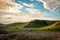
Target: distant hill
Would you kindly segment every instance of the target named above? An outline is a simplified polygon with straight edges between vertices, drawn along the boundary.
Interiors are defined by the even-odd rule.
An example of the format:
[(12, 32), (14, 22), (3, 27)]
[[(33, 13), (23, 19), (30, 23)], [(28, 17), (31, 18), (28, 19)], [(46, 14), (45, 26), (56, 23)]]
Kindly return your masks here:
[(27, 28), (38, 28), (47, 26), (52, 24), (56, 22), (57, 21), (53, 21), (43, 20), (34, 20), (30, 22), (29, 23), (29, 24), (24, 27)]
[(1, 31), (6, 31), (11, 32), (9, 31), (13, 32), (15, 31), (15, 32), (19, 31), (20, 33), (20, 30), (59, 30), (60, 32), (60, 21), (54, 21), (42, 20), (31, 20), (33, 21), (22, 23), (18, 23), (6, 24), (1, 24), (0, 22), (0, 30), (1, 30), (0, 33), (3, 33)]
[(3, 26), (5, 25), (0, 23), (0, 27), (5, 27)]
[(29, 23), (13, 23), (11, 24), (5, 25), (5, 29), (6, 28), (10, 27), (11, 29), (11, 27), (14, 28), (20, 29), (18, 28), (24, 28), (24, 26), (25, 26)]
[(5, 25), (0, 23), (0, 34), (7, 34), (9, 33), (5, 30), (4, 29)]
[(23, 28), (37, 28), (44, 27), (50, 25), (51, 25), (57, 21), (53, 21), (43, 20), (31, 20), (33, 21), (22, 23), (23, 22), (19, 23), (15, 23), (9, 24), (3, 25), (5, 24), (0, 24), (0, 27), (10, 27)]

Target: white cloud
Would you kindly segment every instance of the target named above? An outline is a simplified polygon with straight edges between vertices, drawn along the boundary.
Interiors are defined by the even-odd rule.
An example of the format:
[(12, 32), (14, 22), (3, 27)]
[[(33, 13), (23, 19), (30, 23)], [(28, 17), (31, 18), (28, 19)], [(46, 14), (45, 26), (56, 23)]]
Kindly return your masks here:
[[(19, 2), (25, 6), (33, 8), (35, 5), (34, 4), (30, 4), (24, 3), (21, 1), (17, 1)], [(32, 1), (34, 0), (29, 0)]]
[(34, 6), (34, 4), (30, 4), (24, 3), (22, 4), (28, 7), (33, 8)]
[(33, 1), (35, 0), (31, 0), (29, 1)]
[(0, 16), (0, 23), (7, 24), (20, 22), (27, 22), (31, 21), (35, 19), (42, 20), (57, 20), (52, 18), (47, 18), (42, 15), (38, 14), (32, 15), (34, 14), (22, 14), (14, 15), (16, 14), (12, 15), (9, 14), (5, 15)]
[(47, 16), (43, 14), (37, 10), (31, 9), (29, 8), (25, 9), (29, 11), (29, 14), (24, 14), (20, 12), (21, 13), (13, 13), (9, 12), (11, 13), (4, 12), (4, 13), (0, 15), (0, 23), (6, 24), (19, 22), (28, 22), (35, 19), (44, 20), (54, 20), (52, 18), (48, 18), (44, 17)]
[[(46, 15), (43, 13), (35, 9), (31, 8), (27, 8), (25, 9), (29, 11), (29, 14), (24, 14), (19, 10), (17, 9), (24, 7), (22, 5), (18, 4), (15, 3), (10, 0), (0, 0), (0, 23), (6, 24), (18, 22), (27, 22), (35, 19), (44, 20), (54, 20), (51, 18), (45, 18)], [(32, 6), (31, 4), (29, 5), (25, 4), (23, 5)]]
[(33, 20), (33, 18), (27, 15), (23, 14), (19, 15), (5, 15), (1, 16), (0, 21), (0, 23), (6, 24), (19, 22), (27, 22)]
[(10, 0), (0, 0), (0, 11), (4, 11), (3, 12), (7, 10), (10, 10), (10, 8), (15, 9), (13, 8), (18, 9), (24, 7), (20, 4), (15, 3)]
[(44, 8), (54, 11), (57, 11), (60, 7), (60, 0), (36, 0), (39, 2), (43, 2), (44, 4)]
[(41, 17), (45, 17), (45, 15), (41, 12), (35, 9), (30, 8), (26, 8), (26, 11), (27, 9), (29, 13), (32, 17), (37, 18)]
[(28, 8), (25, 9), (29, 11), (30, 18), (31, 16), (33, 19), (44, 20), (58, 20), (58, 19), (46, 17), (48, 15), (46, 13), (42, 12), (39, 11), (39, 10)]

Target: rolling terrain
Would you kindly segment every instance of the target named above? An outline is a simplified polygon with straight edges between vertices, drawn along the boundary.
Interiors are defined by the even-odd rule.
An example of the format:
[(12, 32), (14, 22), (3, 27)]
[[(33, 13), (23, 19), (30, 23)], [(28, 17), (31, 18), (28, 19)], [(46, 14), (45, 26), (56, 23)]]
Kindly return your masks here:
[(30, 22), (21, 23), (17, 23), (7, 24), (0, 24), (0, 40), (60, 40), (60, 21), (54, 21), (40, 20), (34, 20)]
[(58, 21), (56, 22), (51, 25), (44, 27), (40, 28), (43, 30), (44, 29), (45, 30), (49, 30), (54, 31), (52, 30), (59, 31), (60, 31), (60, 21)]
[(7, 24), (0, 24), (0, 30), (4, 30), (10, 32), (14, 32), (27, 31), (35, 31), (33, 30), (37, 31), (35, 30), (42, 31), (40, 30), (44, 31), (43, 30), (45, 31), (50, 31), (48, 30), (54, 31), (52, 30), (56, 31), (60, 31), (60, 21), (54, 21), (42, 20), (34, 20), (30, 22), (21, 23), (17, 23)]

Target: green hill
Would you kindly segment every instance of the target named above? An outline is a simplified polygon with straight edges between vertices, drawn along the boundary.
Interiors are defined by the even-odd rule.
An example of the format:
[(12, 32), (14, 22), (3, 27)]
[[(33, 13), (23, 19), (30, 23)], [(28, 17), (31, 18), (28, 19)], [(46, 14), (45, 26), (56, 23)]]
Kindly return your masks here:
[(20, 33), (21, 30), (25, 31), (30, 30), (34, 30), (32, 31), (37, 30), (55, 30), (53, 31), (59, 30), (60, 32), (60, 21), (54, 21), (42, 20), (34, 20), (30, 22), (20, 23), (16, 23), (8, 24), (4, 25), (6, 24), (0, 24), (0, 29), (4, 31), (4, 30), (10, 32), (15, 32), (19, 31)]
[(43, 20), (34, 20), (30, 22), (29, 23), (29, 24), (24, 27), (27, 28), (39, 28), (43, 27), (48, 26), (56, 22), (57, 21), (53, 21)]
[(54, 24), (44, 27), (40, 28), (43, 30), (56, 30), (60, 31), (60, 21), (55, 22)]
[(3, 24), (0, 26), (0, 30), (4, 31), (4, 30), (9, 32), (12, 31), (10, 32), (14, 31), (18, 31), (24, 28), (24, 26), (25, 26), (29, 23), (13, 23), (11, 24)]
[(24, 26), (25, 26), (29, 23), (15, 23), (11, 24), (5, 25), (5, 27), (11, 27), (20, 28), (24, 28)]
[(57, 21), (53, 21), (41, 20), (34, 20), (30, 22), (21, 23), (17, 23), (7, 24), (3, 25), (5, 24), (0, 24), (0, 27), (7, 27), (5, 28), (10, 27), (21, 28), (38, 28), (50, 25), (56, 22)]

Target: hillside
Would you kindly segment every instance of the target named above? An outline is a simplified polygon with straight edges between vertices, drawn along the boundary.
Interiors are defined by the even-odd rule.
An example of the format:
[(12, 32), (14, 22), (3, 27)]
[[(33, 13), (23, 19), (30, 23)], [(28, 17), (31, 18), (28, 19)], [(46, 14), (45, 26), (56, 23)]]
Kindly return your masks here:
[(5, 31), (8, 32), (6, 31), (11, 32), (19, 32), (33, 30), (31, 31), (38, 30), (45, 30), (43, 31), (48, 30), (55, 30), (53, 31), (58, 30), (60, 30), (60, 21), (54, 21), (42, 20), (34, 20), (30, 22), (20, 23), (15, 23), (4, 25), (6, 24), (0, 24), (0, 29), (1, 31)]
[(3, 26), (5, 25), (0, 23), (0, 27), (5, 27)]
[(51, 25), (57, 21), (53, 21), (43, 20), (34, 20), (30, 22), (29, 23), (29, 24), (24, 27), (27, 28), (38, 28), (47, 26)]
[(5, 25), (5, 27), (13, 27), (20, 28), (24, 28), (24, 26), (25, 26), (29, 23), (15, 23), (11, 24)]
[(24, 28), (38, 28), (47, 26), (51, 25), (57, 21), (53, 21), (43, 20), (31, 20), (33, 21), (22, 23), (17, 23), (7, 24), (3, 25), (5, 24), (0, 24), (0, 27), (11, 27)]
[(51, 29), (60, 31), (60, 21), (58, 21), (56, 22), (51, 25), (44, 27), (40, 28), (42, 29), (46, 29), (45, 30), (49, 29), (53, 30)]

